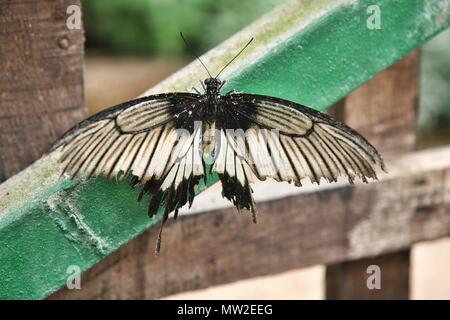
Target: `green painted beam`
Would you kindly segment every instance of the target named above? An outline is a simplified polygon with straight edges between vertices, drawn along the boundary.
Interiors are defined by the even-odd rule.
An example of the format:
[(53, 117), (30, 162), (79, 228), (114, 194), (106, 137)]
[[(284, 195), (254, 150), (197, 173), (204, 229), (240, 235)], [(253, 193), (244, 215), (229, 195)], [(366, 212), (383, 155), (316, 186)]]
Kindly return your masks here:
[[(442, 0), (308, 0), (287, 2), (205, 55), (203, 59), (213, 73), (217, 72), (224, 63), (247, 42), (250, 37), (255, 37), (254, 44), (220, 77), (228, 81), (225, 89), (272, 95), (296, 101), (323, 110), (436, 34), (450, 25), (450, 2)], [(77, 182), (60, 180), (55, 155), (50, 154), (4, 183), (0, 187), (0, 298), (21, 298), (36, 299), (43, 298), (66, 284), (68, 266), (76, 265), (85, 270), (157, 222), (160, 216), (149, 220), (146, 214), (146, 203), (136, 203), (137, 190), (131, 190), (126, 183), (108, 182), (100, 178)], [(152, 89), (148, 93), (187, 90), (206, 76), (201, 66), (194, 62)], [(378, 5), (381, 11), (381, 29), (367, 29), (368, 9), (370, 5)]]

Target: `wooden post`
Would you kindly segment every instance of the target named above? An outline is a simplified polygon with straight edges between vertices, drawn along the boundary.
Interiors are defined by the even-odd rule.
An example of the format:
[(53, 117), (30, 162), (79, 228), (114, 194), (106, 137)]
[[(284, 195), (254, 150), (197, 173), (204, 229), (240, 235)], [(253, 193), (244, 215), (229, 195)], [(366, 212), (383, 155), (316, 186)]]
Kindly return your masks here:
[[(409, 151), (414, 148), (416, 140), (415, 130), (416, 118), (416, 107), (418, 84), (418, 69), (419, 53), (415, 51), (362, 86), (347, 96), (343, 104), (343, 112), (334, 110), (332, 114), (343, 116), (345, 122), (363, 134), (383, 154), (394, 154)], [(382, 255), (372, 258), (350, 261), (328, 266), (326, 272), (326, 299), (409, 299), (409, 265), (410, 249), (401, 252)], [(366, 270), (371, 265), (379, 266), (382, 285), (380, 289), (368, 289), (366, 282), (371, 273)]]
[[(326, 299), (409, 299), (409, 280), (410, 274), (409, 269), (410, 250), (404, 251), (383, 255), (373, 258), (368, 258), (340, 263), (327, 266), (326, 273)], [(379, 281), (377, 284), (376, 274), (378, 266), (380, 273)], [(375, 287), (379, 284), (379, 290)], [(372, 288), (368, 290), (368, 285)]]
[(0, 152), (0, 181), (4, 180), (21, 170), (43, 154), (55, 139), (84, 116), (84, 107), (82, 63), (83, 55), (83, 32), (81, 28), (70, 30), (66, 24), (68, 18), (67, 9), (70, 5), (81, 5), (79, 0), (32, 1), (17, 0), (0, 2)]

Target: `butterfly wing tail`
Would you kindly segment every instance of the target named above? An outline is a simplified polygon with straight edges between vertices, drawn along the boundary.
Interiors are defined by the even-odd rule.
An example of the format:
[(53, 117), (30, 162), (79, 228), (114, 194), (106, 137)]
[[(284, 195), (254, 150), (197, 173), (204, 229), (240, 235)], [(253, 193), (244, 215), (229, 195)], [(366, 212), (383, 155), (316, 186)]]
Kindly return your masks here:
[[(246, 175), (244, 170), (242, 170), (242, 176), (239, 176), (239, 174), (232, 176), (226, 171), (222, 174), (218, 174), (222, 184), (222, 196), (232, 202), (235, 207), (240, 211), (242, 209), (249, 210), (252, 214), (253, 223), (257, 223), (257, 213), (254, 199), (252, 195), (253, 191), (250, 185), (250, 182)], [(234, 172), (238, 172), (238, 169)], [(242, 167), (244, 165), (240, 164)]]

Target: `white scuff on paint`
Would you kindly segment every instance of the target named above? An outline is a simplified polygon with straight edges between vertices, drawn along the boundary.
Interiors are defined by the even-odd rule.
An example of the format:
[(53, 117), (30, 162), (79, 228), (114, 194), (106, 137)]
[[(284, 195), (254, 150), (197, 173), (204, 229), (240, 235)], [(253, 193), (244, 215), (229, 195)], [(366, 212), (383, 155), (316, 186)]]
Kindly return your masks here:
[[(71, 241), (85, 246), (90, 248), (94, 248), (98, 254), (106, 254), (109, 247), (108, 243), (100, 236), (96, 234), (92, 228), (86, 223), (82, 214), (80, 213), (70, 197), (65, 196), (66, 192), (62, 191), (56, 193), (49, 197), (46, 203), (46, 207), (47, 211), (57, 226), (63, 233), (66, 238)], [(62, 196), (64, 196), (64, 200), (62, 200)]]
[[(450, 17), (450, 0), (436, 0), (432, 1), (425, 1), (422, 13), (423, 18), (422, 23), (418, 23), (415, 28), (410, 30), (407, 34), (407, 38), (412, 38), (423, 31), (421, 29), (423, 26), (427, 32), (427, 36), (431, 36), (436, 29), (440, 29), (444, 28), (448, 25)], [(425, 26), (422, 24), (425, 23)]]
[(425, 19), (432, 23), (436, 26), (440, 26), (440, 24), (444, 23), (449, 18), (450, 14), (450, 0), (436, 0), (434, 1), (426, 1), (425, 4), (423, 16)]
[(19, 219), (24, 214), (26, 214), (27, 210), (21, 210), (23, 204), (32, 205), (40, 201), (40, 199), (56, 185), (59, 178), (60, 170), (60, 166), (57, 162), (58, 153), (50, 153), (37, 160), (26, 169), (11, 177), (0, 185), (0, 222), (8, 224), (10, 222)]

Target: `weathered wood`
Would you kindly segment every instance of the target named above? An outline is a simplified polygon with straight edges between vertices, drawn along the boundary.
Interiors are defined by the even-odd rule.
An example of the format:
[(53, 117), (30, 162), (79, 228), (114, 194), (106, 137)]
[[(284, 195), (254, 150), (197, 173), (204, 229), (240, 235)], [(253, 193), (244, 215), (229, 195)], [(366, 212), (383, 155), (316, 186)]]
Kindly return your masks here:
[[(367, 258), (354, 261), (344, 262), (327, 266), (326, 271), (326, 299), (409, 299), (410, 255), (410, 249), (399, 252), (392, 253), (371, 258)], [(369, 288), (367, 283), (369, 279), (369, 286), (375, 284), (371, 282), (370, 277), (375, 275), (374, 272), (379, 272), (371, 269), (367, 270), (372, 266), (379, 267), (380, 283), (380, 287), (378, 288), (372, 286)]]
[[(379, 74), (346, 97), (342, 105), (333, 112), (342, 118), (346, 123), (360, 132), (384, 154), (389, 153), (398, 153), (413, 150), (416, 140), (416, 106), (418, 91), (418, 76), (419, 56), (418, 51), (414, 51), (397, 63)], [(407, 299), (409, 295), (409, 249), (400, 252), (382, 256), (375, 258), (346, 262), (327, 267), (326, 276), (326, 297), (330, 299), (374, 298), (395, 299)], [(362, 270), (366, 268), (368, 262), (375, 265), (383, 265), (383, 273), (386, 286), (381, 290), (369, 290), (361, 277)]]
[[(293, 1), (286, 3), (201, 57), (214, 75), (252, 36), (256, 41), (220, 76), (228, 81), (222, 91), (234, 90), (272, 95), (310, 105), (322, 111), (376, 74), (426, 41), (432, 36), (450, 25), (450, 16), (441, 14), (448, 11), (449, 3), (441, 1), (430, 7), (430, 1), (353, 0)], [(19, 174), (0, 185), (0, 248), (2, 289), (0, 297), (11, 299), (35, 299), (44, 297), (66, 284), (68, 266), (77, 265), (84, 271), (151, 226), (158, 223), (158, 219), (147, 219), (145, 204), (136, 204), (136, 194), (124, 183), (107, 183), (101, 179), (93, 179), (77, 184), (59, 179), (59, 169), (54, 156), (50, 154)], [(186, 90), (198, 84), (198, 79), (205, 78), (205, 72), (196, 61), (151, 90), (152, 93)], [(376, 2), (383, 10), (382, 29), (369, 31), (364, 27), (367, 21), (366, 8)], [(141, 276), (137, 272), (135, 276), (123, 276), (137, 283)], [(282, 185), (278, 183), (269, 195), (277, 194)], [(266, 259), (263, 251), (258, 263), (264, 265)], [(195, 269), (197, 273), (204, 273), (198, 264)], [(190, 241), (188, 237), (179, 237), (182, 242)], [(203, 224), (199, 222), (197, 228), (203, 230)], [(171, 262), (162, 267), (170, 268)]]
[(153, 228), (119, 250), (82, 275), (82, 289), (70, 291), (64, 288), (50, 298), (155, 298), (179, 292), (196, 289), (256, 276), (281, 272), (286, 270), (320, 264), (329, 264), (375, 256), (408, 248), (415, 242), (450, 235), (450, 146), (442, 149), (417, 152), (388, 164), (391, 172), (378, 183), (353, 186), (335, 184), (331, 189), (294, 195), (285, 198), (258, 204), (260, 222), (254, 226), (249, 215), (238, 215), (234, 209), (226, 209), (189, 216), (182, 215), (177, 222), (170, 220), (164, 232), (163, 250), (160, 257), (154, 257), (154, 246), (158, 229)]
[(344, 117), (345, 123), (354, 128), (376, 146), (382, 154), (391, 153), (400, 153), (411, 150), (415, 147), (416, 139), (416, 112), (418, 97), (418, 82), (419, 54), (416, 50), (392, 66), (377, 75), (345, 98)]
[(42, 155), (53, 141), (72, 125), (84, 117), (82, 61), (83, 57), (83, 33), (81, 29), (69, 30), (66, 25), (67, 16), (66, 11), (69, 5), (80, 4), (79, 0), (30, 1), (0, 1), (0, 161), (0, 181), (13, 175)]

